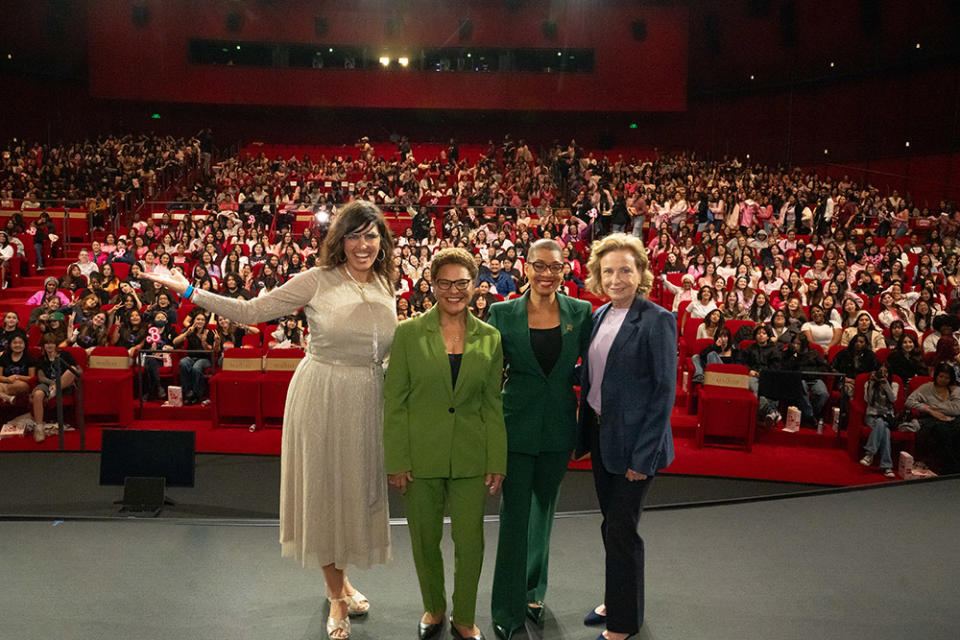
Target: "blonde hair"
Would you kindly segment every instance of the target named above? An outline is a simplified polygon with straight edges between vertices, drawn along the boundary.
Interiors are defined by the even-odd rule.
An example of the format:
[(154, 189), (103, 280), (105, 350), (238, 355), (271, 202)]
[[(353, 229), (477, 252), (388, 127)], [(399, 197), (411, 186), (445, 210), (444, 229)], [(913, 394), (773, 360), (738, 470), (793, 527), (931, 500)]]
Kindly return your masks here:
[(644, 296), (648, 295), (652, 288), (654, 278), (646, 251), (640, 239), (630, 234), (622, 233), (614, 233), (592, 243), (591, 254), (586, 266), (588, 273), (587, 286), (589, 290), (596, 295), (604, 295), (602, 288), (600, 269), (600, 263), (603, 257), (610, 252), (622, 250), (630, 252), (633, 256), (636, 267), (640, 274), (640, 281), (637, 294)]

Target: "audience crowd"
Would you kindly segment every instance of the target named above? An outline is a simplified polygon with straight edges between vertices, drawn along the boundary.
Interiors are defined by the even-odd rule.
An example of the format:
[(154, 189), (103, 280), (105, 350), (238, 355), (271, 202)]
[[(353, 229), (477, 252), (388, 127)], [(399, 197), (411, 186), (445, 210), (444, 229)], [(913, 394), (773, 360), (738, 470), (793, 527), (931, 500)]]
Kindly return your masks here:
[[(217, 164), (159, 217), (135, 217), (130, 225), (89, 244), (61, 278), (51, 276), (29, 302), (35, 306), (28, 319), (7, 312), (0, 344), (4, 349), (20, 334), (34, 347), (45, 336), (86, 349), (110, 343), (147, 356), (145, 396), (163, 395), (157, 374), (163, 350), (186, 349), (189, 372), (180, 366), (187, 402), (205, 401), (203, 372), (226, 346), (243, 344), (245, 335), (264, 333), (264, 346), (303, 346), (306, 328), (302, 317), (281, 318), (267, 326), (246, 327), (193, 310), (178, 312), (178, 298), (140, 277), (145, 272), (180, 270), (198, 287), (245, 299), (261, 295), (315, 264), (329, 220), (344, 201), (364, 197), (382, 206), (397, 222), (397, 315), (400, 320), (428, 311), (436, 303), (428, 266), (434, 253), (443, 247), (462, 247), (474, 254), (480, 273), (471, 311), (484, 320), (492, 303), (526, 291), (525, 252), (534, 240), (550, 236), (563, 246), (563, 293), (590, 299), (583, 281), (591, 241), (614, 231), (642, 237), (659, 278), (652, 297), (677, 313), (682, 345), (695, 365), (691, 384), (702, 384), (706, 365), (717, 362), (746, 364), (756, 394), (764, 371), (791, 371), (803, 382), (798, 405), (806, 425), (818, 426), (829, 404), (841, 408), (841, 422), (858, 403), (872, 432), (860, 462), (869, 466), (877, 456), (881, 470), (892, 475), (889, 430), (916, 429), (918, 459), (943, 472), (960, 471), (960, 281), (957, 238), (960, 216), (955, 203), (943, 201), (931, 209), (921, 208), (905, 194), (794, 169), (677, 154), (642, 160), (591, 154), (574, 143), (552, 146), (539, 156), (509, 136), (472, 161), (460, 158), (456, 140), (435, 158), (414, 158), (409, 146), (381, 155), (364, 139), (352, 157), (234, 157)], [(87, 145), (59, 150), (19, 147), (3, 159), (3, 197), (90, 196), (122, 184), (150, 190), (149, 171), (193, 157), (197, 148), (189, 141), (126, 138), (114, 140), (103, 158)], [(760, 396), (760, 418), (769, 426), (782, 419), (777, 401)], [(0, 377), (4, 399), (25, 391)], [(299, 229), (296, 213), (309, 212), (314, 223)], [(697, 339), (710, 344), (696, 351)]]

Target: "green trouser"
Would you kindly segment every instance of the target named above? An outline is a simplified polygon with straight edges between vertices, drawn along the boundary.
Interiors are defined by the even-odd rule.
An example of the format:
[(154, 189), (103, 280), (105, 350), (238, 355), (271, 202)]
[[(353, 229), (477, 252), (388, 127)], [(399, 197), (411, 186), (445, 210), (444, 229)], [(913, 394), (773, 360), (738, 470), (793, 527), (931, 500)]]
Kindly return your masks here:
[(484, 553), (483, 520), (487, 490), (484, 476), (465, 478), (416, 478), (408, 484), (404, 499), (410, 533), (413, 555), (425, 611), (434, 614), (446, 611), (446, 599), (443, 560), (440, 547), (445, 503), (449, 505), (452, 538), (455, 546), (454, 571), (453, 619), (456, 624), (469, 627), (474, 624), (478, 586)]
[(523, 626), (527, 604), (544, 601), (547, 585), (550, 538), (559, 488), (569, 462), (570, 452), (544, 452), (534, 455), (509, 452), (500, 508), (500, 527), (492, 596), (492, 620), (507, 629), (513, 629)]

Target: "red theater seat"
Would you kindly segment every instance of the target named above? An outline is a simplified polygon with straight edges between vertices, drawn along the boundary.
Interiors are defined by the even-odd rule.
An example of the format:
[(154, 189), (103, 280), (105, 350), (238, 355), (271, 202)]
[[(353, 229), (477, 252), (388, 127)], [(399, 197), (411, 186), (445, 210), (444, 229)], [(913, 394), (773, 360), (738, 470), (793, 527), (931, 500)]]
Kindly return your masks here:
[(122, 347), (96, 347), (90, 355), (83, 379), (84, 399), (84, 416), (116, 416), (116, 423), (124, 427), (128, 426), (132, 423), (134, 415), (134, 396), (133, 373), (131, 369), (127, 350)]
[[(260, 394), (261, 373), (264, 351), (259, 348), (231, 348), (224, 352), (221, 370), (210, 379), (210, 396), (212, 412), (212, 427), (217, 428), (221, 426), (247, 426), (251, 421), (259, 428), (262, 424)], [(225, 418), (243, 421), (241, 425), (225, 423)]]
[(286, 349), (281, 349), (268, 350), (264, 364), (264, 370), (260, 378), (260, 396), (261, 416), (264, 426), (270, 426), (268, 420), (282, 421), (287, 390), (291, 379), (296, 368), (304, 356), (304, 351), (296, 348)]
[(706, 367), (704, 385), (700, 391), (700, 418), (698, 422), (696, 434), (696, 446), (701, 449), (707, 437), (721, 437), (727, 439), (742, 439), (742, 446), (747, 451), (751, 451), (754, 438), (758, 400), (749, 388), (749, 376), (747, 367), (740, 365), (711, 364)]

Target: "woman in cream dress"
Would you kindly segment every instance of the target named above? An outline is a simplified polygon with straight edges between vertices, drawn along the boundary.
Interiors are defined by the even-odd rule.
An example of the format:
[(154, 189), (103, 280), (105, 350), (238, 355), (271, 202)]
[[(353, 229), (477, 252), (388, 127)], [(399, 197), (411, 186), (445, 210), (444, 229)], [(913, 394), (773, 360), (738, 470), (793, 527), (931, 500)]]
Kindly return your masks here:
[(293, 376), (286, 399), (282, 441), (280, 515), (280, 538), (283, 556), (295, 558), (306, 568), (323, 568), (331, 606), (326, 628), (330, 638), (340, 640), (350, 636), (349, 615), (362, 615), (370, 608), (366, 598), (351, 586), (344, 571), (348, 565), (364, 568), (390, 560), (386, 482), (383, 474), (382, 421), (383, 362), (389, 351), (397, 323), (392, 288), (387, 284), (393, 281), (393, 240), (380, 210), (369, 202), (354, 201), (343, 208), (328, 232), (319, 266), (298, 275), (279, 288), (252, 300), (232, 299), (190, 287), (182, 276), (147, 275), (210, 311), (248, 325), (291, 314), (304, 307), (310, 331), (306, 353)]

